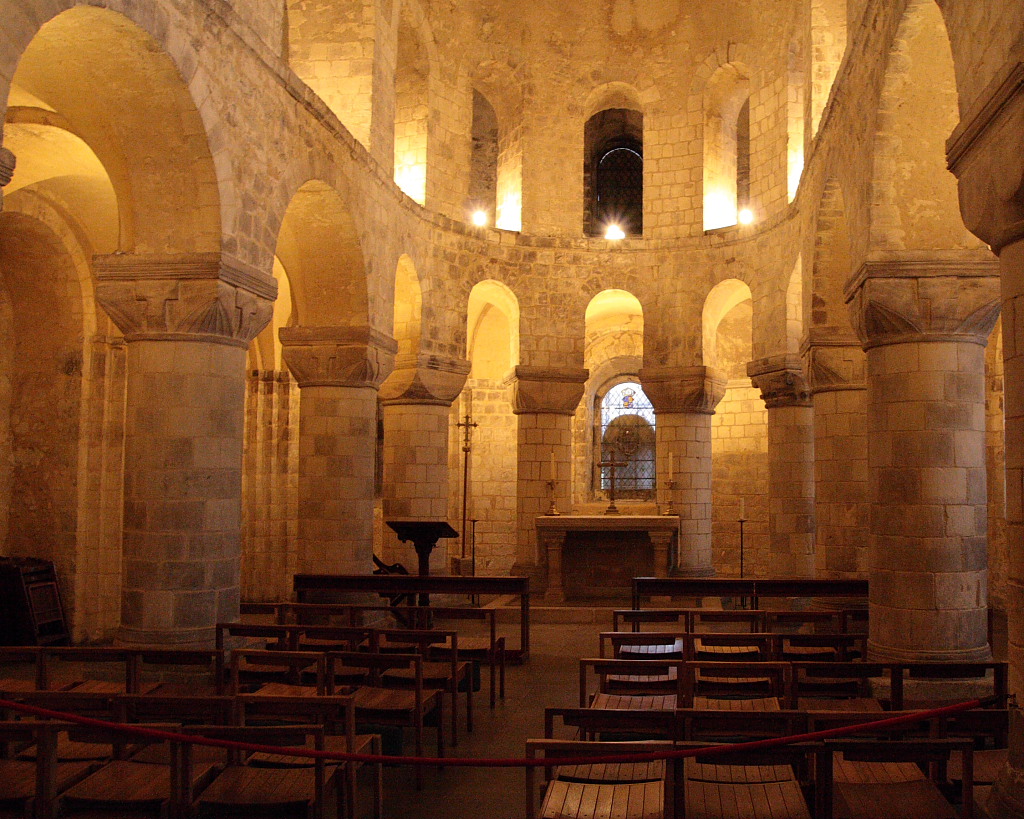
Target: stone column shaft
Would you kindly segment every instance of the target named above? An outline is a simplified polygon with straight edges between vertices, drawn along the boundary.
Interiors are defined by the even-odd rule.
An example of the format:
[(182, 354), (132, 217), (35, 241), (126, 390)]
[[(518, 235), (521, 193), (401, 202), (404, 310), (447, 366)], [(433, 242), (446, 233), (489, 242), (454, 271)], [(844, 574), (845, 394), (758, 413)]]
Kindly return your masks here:
[[(383, 511), (384, 519), (448, 520), (449, 504), (449, 461), (448, 454), (450, 406), (462, 391), (470, 368), (468, 361), (429, 356), (398, 356), (394, 370), (382, 387), (384, 435), (384, 482)], [(447, 572), (446, 541), (440, 541), (430, 556), (431, 572)], [(411, 567), (416, 565), (415, 554), (410, 546), (401, 547), (402, 562)], [(385, 537), (394, 537), (389, 529)]]
[[(695, 577), (714, 575), (712, 559), (712, 457), (711, 418), (725, 391), (725, 379), (707, 367), (645, 367), (640, 374), (642, 384), (656, 411), (656, 448), (659, 501), (666, 507), (668, 499), (667, 480), (675, 480), (672, 503), (680, 517), (676, 571), (684, 576)], [(670, 453), (675, 474), (669, 475)]]
[(519, 365), (508, 378), (512, 391), (513, 412), (518, 416), (517, 520), (518, 526), (516, 572), (532, 572), (547, 561), (547, 556), (538, 552), (534, 519), (548, 512), (551, 497), (548, 482), (554, 479), (554, 495), (557, 508), (562, 515), (571, 513), (571, 460), (573, 415), (582, 396), (588, 373), (586, 369), (566, 368), (553, 369)]
[(369, 328), (327, 327), (288, 327), (280, 329), (283, 357), (300, 386), (298, 523), (299, 527), (297, 571), (311, 573), (363, 574), (372, 572), (375, 461), (377, 429), (377, 390), (391, 369), (397, 345), (392, 339)]
[(873, 658), (898, 661), (968, 661), (989, 658), (986, 621), (987, 596), (984, 345), (998, 315), (999, 301), (993, 262), (950, 258), (868, 262), (846, 288), (856, 327), (867, 353), (869, 459), (871, 511), (870, 633), (868, 650)]
[(769, 540), (773, 574), (779, 577), (811, 577), (814, 571), (814, 419), (809, 390), (800, 359), (796, 356), (782, 355), (751, 362), (747, 367), (748, 376), (761, 392), (767, 408), (769, 475)]
[[(818, 341), (812, 338), (805, 353), (813, 406), (815, 501), (815, 575), (820, 578), (867, 578), (869, 529), (867, 426), (867, 396), (865, 378), (865, 355), (858, 342), (843, 344), (841, 340)], [(817, 602), (827, 605), (827, 598)]]
[(98, 278), (96, 298), (124, 333), (127, 346), (127, 400), (125, 433), (122, 607), (119, 640), (129, 643), (212, 645), (216, 622), (238, 617), (245, 361), (248, 343), (270, 319), (276, 286), (272, 279), (225, 264), (218, 254), (177, 257), (142, 257), (121, 254), (93, 259)]

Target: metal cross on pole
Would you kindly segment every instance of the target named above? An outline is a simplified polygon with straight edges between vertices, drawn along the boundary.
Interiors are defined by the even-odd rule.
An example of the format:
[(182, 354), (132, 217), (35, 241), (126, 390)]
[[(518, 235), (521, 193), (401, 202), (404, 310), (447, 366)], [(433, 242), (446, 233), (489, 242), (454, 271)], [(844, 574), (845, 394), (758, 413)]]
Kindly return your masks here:
[(470, 413), (466, 412), (463, 422), (458, 422), (457, 427), (464, 429), (464, 440), (462, 448), (463, 453), (462, 498), (461, 556), (462, 560), (466, 558), (466, 538), (468, 502), (468, 477), (472, 430), (480, 425), (472, 421)]
[[(615, 503), (616, 477), (616, 469), (620, 467), (625, 467), (629, 463), (625, 461), (616, 461), (613, 454), (610, 460), (600, 462), (599, 467), (608, 467), (610, 471), (609, 505), (604, 513), (608, 515), (621, 514)], [(612, 452), (616, 451), (612, 448)]]

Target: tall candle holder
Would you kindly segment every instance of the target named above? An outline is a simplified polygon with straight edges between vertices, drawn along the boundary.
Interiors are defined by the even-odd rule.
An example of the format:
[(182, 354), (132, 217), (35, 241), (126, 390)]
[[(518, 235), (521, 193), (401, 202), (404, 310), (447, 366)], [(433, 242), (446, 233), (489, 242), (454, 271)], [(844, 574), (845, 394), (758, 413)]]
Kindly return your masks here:
[(670, 477), (666, 484), (668, 491), (668, 502), (664, 515), (668, 516), (677, 514), (674, 508), (674, 500), (673, 495), (676, 485), (676, 481)]
[(548, 516), (559, 516), (560, 512), (557, 510), (555, 496), (555, 481), (552, 480), (547, 481), (547, 486), (549, 491), (550, 503), (548, 510), (545, 514)]

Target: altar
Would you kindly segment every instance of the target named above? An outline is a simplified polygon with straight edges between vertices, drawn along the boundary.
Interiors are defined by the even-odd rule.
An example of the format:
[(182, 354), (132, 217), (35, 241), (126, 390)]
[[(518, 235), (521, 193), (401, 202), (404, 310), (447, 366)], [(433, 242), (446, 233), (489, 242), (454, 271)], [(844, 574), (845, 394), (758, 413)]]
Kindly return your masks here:
[(637, 575), (669, 576), (671, 556), (678, 547), (680, 519), (677, 515), (643, 516), (621, 515), (553, 515), (537, 517), (535, 521), (540, 560), (546, 565), (547, 583), (545, 602), (562, 603), (575, 590), (586, 589), (588, 596), (615, 596), (628, 591), (630, 578)]

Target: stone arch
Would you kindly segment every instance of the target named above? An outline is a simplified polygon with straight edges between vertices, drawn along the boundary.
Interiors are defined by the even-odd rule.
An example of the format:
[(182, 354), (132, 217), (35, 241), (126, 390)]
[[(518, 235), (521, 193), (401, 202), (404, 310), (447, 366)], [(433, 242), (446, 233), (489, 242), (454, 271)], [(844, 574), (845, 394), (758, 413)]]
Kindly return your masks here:
[(703, 361), (706, 367), (719, 367), (719, 358), (717, 334), (722, 320), (738, 305), (752, 298), (749, 286), (740, 279), (730, 278), (719, 282), (711, 290), (705, 300), (702, 315)]
[(336, 189), (321, 180), (306, 181), (292, 196), (279, 229), (276, 254), (288, 274), (297, 322), (307, 326), (367, 326), (370, 322), (368, 307), (368, 278), (361, 240), (350, 210)]
[[(233, 223), (227, 212), (231, 171), (228, 157), (211, 153), (203, 116), (213, 116), (215, 112), (199, 110), (194, 99), (209, 97), (208, 79), (192, 60), (184, 73), (160, 43), (170, 37), (165, 20), (148, 18), (146, 28), (114, 10), (79, 6), (60, 12), (43, 24), (26, 43), (12, 78), (7, 107), (38, 108), (40, 103), (92, 148), (108, 175), (118, 198), (118, 250), (158, 254), (220, 251), (223, 224)], [(188, 55), (178, 53), (178, 60), (187, 61)]]
[[(494, 361), (507, 361), (506, 370), (519, 364), (519, 348), (520, 314), (518, 301), (515, 295), (507, 285), (492, 279), (488, 279), (476, 283), (470, 292), (467, 305), (467, 358), (476, 365), (476, 358), (481, 352), (480, 345), (494, 339), (493, 335), (481, 336), (481, 330), (497, 316), (501, 316), (500, 322), (508, 329), (498, 337), (505, 338), (506, 347), (503, 355), (494, 355)], [(479, 377), (477, 373), (471, 372), (470, 378)]]
[(605, 236), (607, 230), (617, 227), (625, 235), (643, 235), (643, 182), (644, 108), (637, 90), (625, 82), (611, 82), (593, 89), (584, 106), (585, 113), (583, 155), (584, 204), (583, 225), (585, 235)]
[(640, 93), (634, 85), (619, 80), (602, 84), (592, 89), (583, 105), (584, 116), (585, 120), (606, 109), (621, 109), (637, 111), (643, 114), (646, 109)]
[(750, 117), (751, 73), (749, 68), (741, 63), (733, 61), (719, 67), (709, 78), (704, 90), (703, 157), (703, 189), (704, 229), (708, 230), (736, 224), (738, 210), (750, 202)]
[(958, 94), (950, 44), (940, 10), (932, 0), (912, 0), (908, 4), (889, 53), (879, 105), (874, 138), (870, 206), (869, 251), (979, 248), (980, 244), (965, 228), (960, 214), (956, 179), (946, 171), (945, 140), (959, 122)]
[(493, 108), (497, 119), (497, 162), (495, 188), (494, 224), (497, 228), (515, 231), (521, 230), (522, 223), (523, 122), (523, 100), (522, 85), (514, 70), (506, 64), (495, 61), (486, 61), (475, 66), (470, 75), (473, 91), (482, 95)]

